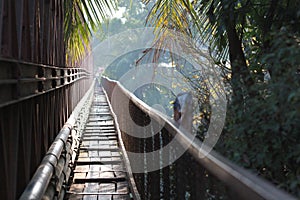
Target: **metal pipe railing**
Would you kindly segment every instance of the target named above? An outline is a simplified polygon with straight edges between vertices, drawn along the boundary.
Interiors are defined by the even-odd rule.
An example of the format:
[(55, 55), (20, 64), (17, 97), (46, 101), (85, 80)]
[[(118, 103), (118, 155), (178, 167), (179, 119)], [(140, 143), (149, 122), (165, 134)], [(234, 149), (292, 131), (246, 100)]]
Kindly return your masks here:
[(52, 143), (74, 108), (90, 87), (92, 80), (91, 76), (87, 69), (92, 70), (88, 65), (86, 68), (70, 68), (39, 64), (10, 59), (0, 58), (0, 126), (0, 136), (2, 145), (0, 147), (0, 159), (2, 163), (0, 166), (0, 178), (3, 183), (0, 192), (0, 196), (6, 199), (15, 199), (19, 197), (30, 180), (32, 175), (44, 157)]
[(86, 79), (90, 77), (90, 73), (82, 68), (70, 68), (50, 66), (25, 62), (15, 61), (17, 60), (5, 59), (1, 58), (0, 61), (1, 68), (0, 69), (0, 85), (2, 92), (7, 95), (2, 95), (0, 98), (0, 108), (15, 103), (40, 95), (47, 93), (72, 84), (82, 79)]
[[(121, 129), (123, 140), (127, 151), (144, 153), (144, 155), (148, 152), (157, 150), (165, 145), (168, 145), (170, 141), (176, 137), (177, 142), (182, 146), (187, 148), (186, 152), (178, 160), (166, 167), (152, 172), (136, 173), (135, 178), (140, 193), (143, 199), (164, 198), (173, 198), (180, 199), (184, 198), (195, 199), (206, 199), (210, 195), (215, 197), (219, 195), (226, 199), (267, 199), (272, 200), (276, 199), (280, 200), (285, 199), (297, 199), (284, 191), (279, 189), (271, 183), (257, 176), (245, 169), (236, 165), (213, 150), (209, 153), (207, 153), (201, 141), (194, 138), (191, 134), (178, 129), (171, 119), (161, 114), (140, 100), (126, 89), (118, 82), (102, 77), (101, 82), (109, 97), (114, 111), (117, 115), (120, 126), (127, 126), (126, 131)], [(162, 131), (151, 138), (147, 138), (143, 137), (139, 138), (128, 135), (130, 125), (122, 119), (127, 117), (128, 113), (122, 111), (125, 106), (129, 107), (131, 116), (133, 116), (133, 121), (139, 121), (139, 124), (148, 125), (149, 118), (159, 124), (163, 124), (164, 126)], [(134, 170), (134, 166), (138, 163), (144, 162), (145, 169), (153, 163), (158, 162), (162, 164), (163, 160), (150, 159), (142, 155), (140, 160), (130, 160)], [(115, 102), (112, 98), (113, 93), (117, 94), (118, 98)], [(125, 103), (129, 101), (129, 105)]]
[[(21, 196), (20, 199), (42, 199), (47, 197), (47, 199), (52, 199), (57, 192), (58, 196), (61, 192), (62, 186), (63, 181), (67, 182), (70, 174), (69, 165), (71, 160), (74, 162), (71, 158), (74, 153), (78, 147), (79, 143), (74, 147), (74, 143), (77, 141), (80, 136), (82, 130), (81, 126), (86, 122), (88, 111), (92, 101), (94, 86), (94, 82), (90, 88), (85, 95), (77, 105), (64, 126), (62, 128), (52, 144), (34, 175)], [(80, 123), (78, 125), (78, 117), (84, 113)], [(77, 129), (77, 133), (75, 134), (71, 132)], [(60, 197), (64, 197), (61, 194)]]

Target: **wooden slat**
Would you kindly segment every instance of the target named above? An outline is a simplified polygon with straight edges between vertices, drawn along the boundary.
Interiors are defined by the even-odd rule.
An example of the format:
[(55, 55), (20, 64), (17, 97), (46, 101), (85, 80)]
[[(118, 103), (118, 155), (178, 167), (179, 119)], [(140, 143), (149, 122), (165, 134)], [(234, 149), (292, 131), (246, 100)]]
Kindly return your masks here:
[(66, 199), (110, 199), (131, 199), (129, 184), (127, 183), (128, 177), (123, 163), (121, 150), (119, 148), (117, 134), (112, 116), (107, 102), (105, 96), (102, 91), (95, 91), (94, 103), (92, 105), (85, 129), (81, 138), (81, 143), (74, 171), (73, 180), (71, 185), (67, 193)]

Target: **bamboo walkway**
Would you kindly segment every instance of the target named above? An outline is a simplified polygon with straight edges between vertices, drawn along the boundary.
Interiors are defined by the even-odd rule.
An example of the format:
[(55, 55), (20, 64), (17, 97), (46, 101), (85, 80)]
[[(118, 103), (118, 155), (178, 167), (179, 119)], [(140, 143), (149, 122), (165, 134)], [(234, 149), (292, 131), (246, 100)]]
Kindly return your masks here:
[(100, 87), (96, 87), (94, 96), (94, 100), (90, 110), (89, 117), (84, 132), (83, 132), (81, 144), (79, 150), (78, 158), (75, 164), (74, 174), (72, 182), (67, 192), (65, 199), (91, 199), (95, 200), (130, 199), (132, 199), (128, 179), (128, 175), (122, 157), (122, 152), (118, 144), (117, 134), (111, 112), (105, 95)]

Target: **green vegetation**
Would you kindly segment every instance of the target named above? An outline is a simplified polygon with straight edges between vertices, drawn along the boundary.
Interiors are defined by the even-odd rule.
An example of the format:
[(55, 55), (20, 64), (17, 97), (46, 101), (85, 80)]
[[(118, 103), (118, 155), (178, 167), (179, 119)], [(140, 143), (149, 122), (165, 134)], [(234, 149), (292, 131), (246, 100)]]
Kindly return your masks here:
[(124, 31), (137, 28), (141, 28), (145, 27), (145, 22), (147, 17), (149, 6), (146, 7), (144, 4), (138, 1), (124, 0), (118, 0), (118, 11), (122, 11), (124, 8), (124, 12), (121, 13), (121, 16), (105, 20), (105, 23), (102, 23), (101, 29), (97, 31), (94, 35), (93, 45), (96, 45), (104, 39), (111, 35), (118, 34)]
[[(167, 28), (175, 29), (189, 35), (196, 40), (200, 40), (209, 45), (212, 51), (211, 55), (226, 75), (224, 79), (228, 81), (232, 89), (226, 125), (222, 135), (222, 139), (218, 142), (217, 150), (233, 161), (254, 171), (295, 195), (300, 196), (300, 137), (299, 133), (300, 127), (300, 95), (299, 91), (300, 77), (299, 71), (300, 65), (300, 4), (295, 0), (241, 0), (237, 1), (229, 0), (201, 0), (197, 1), (179, 0), (156, 1), (150, 13), (148, 22), (156, 26), (159, 31), (167, 32)], [(266, 74), (270, 74), (270, 79), (266, 81)], [(230, 67), (225, 64), (229, 61)]]
[(66, 45), (66, 61), (67, 65), (73, 66), (79, 63), (87, 54), (86, 52), (90, 51), (90, 40), (92, 35), (92, 31), (95, 31), (101, 22), (107, 18), (108, 13), (111, 13), (116, 6), (115, 0), (95, 0), (97, 1), (89, 0), (65, 0), (64, 3), (64, 10), (65, 14), (64, 23), (64, 38)]

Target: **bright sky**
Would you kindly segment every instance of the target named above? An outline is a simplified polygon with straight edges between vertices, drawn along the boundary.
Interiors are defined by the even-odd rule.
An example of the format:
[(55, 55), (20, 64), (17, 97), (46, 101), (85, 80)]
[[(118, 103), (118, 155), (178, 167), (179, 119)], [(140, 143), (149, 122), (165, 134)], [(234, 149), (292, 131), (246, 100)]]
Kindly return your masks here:
[(117, 11), (115, 11), (111, 16), (110, 14), (110, 18), (122, 18), (122, 16), (126, 9), (126, 7), (119, 7)]
[[(122, 19), (122, 16), (126, 9), (126, 7), (118, 7), (118, 10), (116, 11), (112, 10), (112, 14), (110, 14), (110, 13), (107, 9), (106, 13), (109, 15), (106, 15), (110, 18), (118, 18)], [(101, 16), (99, 11), (96, 10), (96, 11), (99, 17), (100, 16)], [(93, 4), (96, 9), (97, 7), (93, 2)]]

